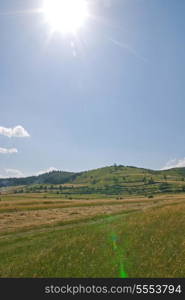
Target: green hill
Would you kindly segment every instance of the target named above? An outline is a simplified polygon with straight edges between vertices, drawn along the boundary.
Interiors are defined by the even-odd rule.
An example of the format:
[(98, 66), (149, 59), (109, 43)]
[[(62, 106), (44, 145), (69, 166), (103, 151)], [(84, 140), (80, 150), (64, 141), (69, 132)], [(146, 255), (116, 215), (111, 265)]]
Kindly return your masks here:
[(151, 196), (157, 193), (162, 193), (169, 192), (173, 193), (185, 191), (185, 168), (178, 168), (167, 170), (157, 171), (129, 166), (116, 165), (97, 169), (78, 173), (71, 172), (55, 171), (37, 176), (35, 176), (24, 178), (20, 178), (0, 179), (0, 187), (20, 186), (24, 186), (24, 192), (31, 192), (35, 191), (39, 192), (51, 190), (54, 193), (59, 193), (71, 195), (84, 194), (120, 195), (146, 195)]

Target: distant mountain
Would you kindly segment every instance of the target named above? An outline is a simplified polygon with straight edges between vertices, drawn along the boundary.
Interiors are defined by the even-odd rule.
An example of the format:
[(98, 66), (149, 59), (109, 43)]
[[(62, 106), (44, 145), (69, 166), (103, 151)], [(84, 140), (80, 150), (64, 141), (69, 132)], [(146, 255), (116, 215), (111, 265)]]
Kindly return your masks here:
[(63, 184), (69, 182), (67, 181), (72, 181), (76, 179), (77, 174), (72, 172), (54, 171), (47, 173), (41, 175), (28, 177), (24, 178), (18, 178), (0, 179), (0, 187), (16, 186), (23, 185), (42, 184)]
[(24, 178), (18, 178), (0, 179), (0, 187), (18, 186), (22, 185), (45, 184), (63, 184), (67, 183), (82, 184), (97, 186), (99, 185), (104, 186), (129, 184), (143, 182), (147, 184), (152, 184), (163, 181), (167, 180), (176, 182), (185, 180), (185, 168), (178, 168), (167, 170), (157, 171), (129, 166), (116, 165), (88, 171), (80, 172), (81, 173), (58, 171), (54, 171), (37, 176), (33, 176)]

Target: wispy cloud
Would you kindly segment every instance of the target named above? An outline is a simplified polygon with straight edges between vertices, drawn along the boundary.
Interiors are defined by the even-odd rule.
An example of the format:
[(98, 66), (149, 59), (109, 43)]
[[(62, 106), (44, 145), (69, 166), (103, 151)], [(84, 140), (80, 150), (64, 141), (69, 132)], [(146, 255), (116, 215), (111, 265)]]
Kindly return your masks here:
[(38, 175), (36, 176), (40, 175), (54, 171), (58, 171), (58, 169), (54, 167), (51, 167), (45, 170), (41, 170), (35, 174)]
[(21, 125), (17, 125), (19, 126), (16, 126), (12, 128), (8, 128), (0, 126), (0, 134), (6, 136), (10, 138), (13, 137), (22, 138), (26, 137), (30, 137), (30, 134), (26, 131), (25, 127), (24, 129)]
[(174, 168), (178, 168), (185, 167), (185, 158), (181, 158), (183, 159), (175, 159), (169, 160), (166, 164), (161, 170), (165, 170)]
[(18, 151), (16, 148), (12, 148), (6, 149), (8, 148), (1, 148), (0, 146), (0, 154), (11, 154), (18, 153)]

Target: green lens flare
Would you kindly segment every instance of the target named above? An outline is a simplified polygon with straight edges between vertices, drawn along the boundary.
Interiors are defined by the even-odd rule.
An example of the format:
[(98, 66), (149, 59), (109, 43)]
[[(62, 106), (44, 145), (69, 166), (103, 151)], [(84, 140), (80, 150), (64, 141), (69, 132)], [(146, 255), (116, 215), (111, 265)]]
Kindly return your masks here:
[[(116, 234), (114, 232), (111, 236), (113, 249), (114, 250), (116, 254), (119, 259), (122, 257), (123, 251), (121, 248), (120, 250), (117, 244), (117, 241), (118, 239)], [(127, 273), (125, 272), (123, 263), (121, 261), (120, 265), (120, 269), (119, 272), (120, 278), (128, 278)]]
[(120, 278), (128, 278), (128, 277), (125, 271), (124, 270), (123, 264), (121, 264), (120, 269)]

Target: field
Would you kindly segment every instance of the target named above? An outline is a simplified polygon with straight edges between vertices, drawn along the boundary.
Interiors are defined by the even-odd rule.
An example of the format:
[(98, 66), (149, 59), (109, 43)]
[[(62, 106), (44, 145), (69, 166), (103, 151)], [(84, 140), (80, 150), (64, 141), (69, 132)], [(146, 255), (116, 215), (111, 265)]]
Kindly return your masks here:
[(26, 193), (16, 194), (10, 191), (0, 195), (0, 277), (90, 277), (94, 278), (101, 277), (185, 277), (185, 237), (184, 233), (185, 223), (185, 194), (160, 194), (150, 198), (142, 196), (107, 197), (90, 195), (71, 199), (52, 193)]

